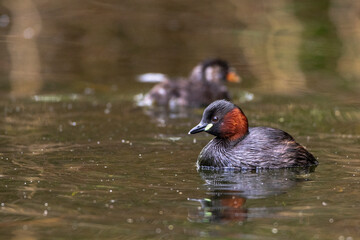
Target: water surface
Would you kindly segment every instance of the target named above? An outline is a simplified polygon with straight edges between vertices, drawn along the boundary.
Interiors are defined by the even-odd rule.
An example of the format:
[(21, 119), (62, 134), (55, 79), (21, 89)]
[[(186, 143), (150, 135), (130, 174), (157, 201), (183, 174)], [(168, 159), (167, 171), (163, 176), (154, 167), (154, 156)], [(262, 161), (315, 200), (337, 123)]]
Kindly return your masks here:
[[(271, 2), (235, 1), (195, 3), (191, 1), (174, 2), (148, 1), (90, 1), (85, 3), (66, 2), (28, 1), (3, 1), (0, 5), (0, 115), (0, 234), (5, 239), (197, 239), (360, 239), (359, 199), (360, 169), (359, 145), (360, 141), (359, 57), (356, 13), (360, 8), (356, 1), (310, 1), (298, 2), (278, 0)], [(229, 85), (235, 103), (242, 107), (252, 126), (267, 126), (280, 128), (290, 133), (319, 159), (320, 165), (315, 169), (276, 170), (247, 172), (197, 171), (195, 165), (198, 153), (211, 138), (208, 134), (187, 135), (188, 130), (200, 121), (202, 109), (190, 109), (178, 112), (139, 107), (134, 100), (135, 95), (148, 91), (154, 84), (137, 82), (137, 75), (149, 72), (159, 72), (174, 76), (185, 76), (198, 61), (216, 55), (230, 61), (242, 77), (242, 83)]]

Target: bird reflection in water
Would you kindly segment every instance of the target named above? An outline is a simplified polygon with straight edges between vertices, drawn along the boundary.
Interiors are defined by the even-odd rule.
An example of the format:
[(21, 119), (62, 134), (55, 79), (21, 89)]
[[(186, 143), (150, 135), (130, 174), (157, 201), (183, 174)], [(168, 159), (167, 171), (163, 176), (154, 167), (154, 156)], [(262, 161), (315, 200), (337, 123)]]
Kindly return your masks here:
[(187, 199), (201, 204), (196, 208), (189, 209), (188, 220), (192, 222), (215, 222), (219, 223), (236, 222), (243, 222), (251, 218), (257, 218), (271, 215), (274, 210), (273, 208), (247, 208), (245, 204), (247, 200), (264, 198), (285, 193), (299, 182), (305, 181), (309, 181), (309, 173), (313, 172), (316, 167), (301, 169), (297, 168), (293, 169), (266, 169), (250, 171), (218, 170), (199, 170), (201, 176), (205, 181), (204, 187), (207, 189), (206, 197), (198, 199), (194, 198)]
[(247, 217), (247, 210), (244, 206), (246, 199), (239, 194), (239, 192), (233, 191), (225, 191), (221, 192), (214, 192), (213, 195), (208, 198), (200, 199), (188, 199), (191, 201), (197, 201), (202, 205), (195, 210), (189, 211), (188, 219), (192, 222), (243, 222)]

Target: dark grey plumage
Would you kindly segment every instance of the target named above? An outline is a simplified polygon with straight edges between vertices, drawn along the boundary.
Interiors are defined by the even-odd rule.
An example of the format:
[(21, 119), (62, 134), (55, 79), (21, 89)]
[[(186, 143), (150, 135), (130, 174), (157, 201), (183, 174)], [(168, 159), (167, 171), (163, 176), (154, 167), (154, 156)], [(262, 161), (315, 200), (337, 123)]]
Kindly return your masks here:
[(246, 116), (239, 107), (230, 102), (223, 100), (219, 100), (212, 103), (205, 109), (200, 123), (188, 133), (193, 134), (203, 131), (205, 131), (215, 136), (217, 136), (204, 147), (199, 156), (197, 162), (197, 167), (211, 167), (222, 168), (226, 167), (235, 168), (275, 168), (304, 167), (318, 165), (318, 160), (302, 146), (295, 141), (292, 136), (282, 130), (266, 127), (258, 127), (248, 128), (248, 122)]
[(203, 149), (198, 157), (197, 166), (227, 167), (244, 168), (273, 168), (296, 167), (302, 167), (306, 166), (317, 165), (318, 163), (314, 156), (298, 143), (288, 134), (282, 130), (265, 127), (256, 127), (252, 128), (249, 128), (249, 134), (239, 141), (234, 142), (217, 137), (210, 141)]

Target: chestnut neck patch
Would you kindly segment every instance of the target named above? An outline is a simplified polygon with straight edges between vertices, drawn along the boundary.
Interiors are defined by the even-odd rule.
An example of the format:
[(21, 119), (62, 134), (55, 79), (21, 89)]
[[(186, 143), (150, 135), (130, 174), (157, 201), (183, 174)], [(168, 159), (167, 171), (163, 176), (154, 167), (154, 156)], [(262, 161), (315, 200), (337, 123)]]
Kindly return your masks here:
[(240, 139), (245, 136), (248, 132), (248, 121), (246, 117), (242, 111), (238, 108), (236, 107), (225, 115), (222, 122), (221, 127), (221, 135), (220, 137), (228, 139), (232, 141), (234, 141)]

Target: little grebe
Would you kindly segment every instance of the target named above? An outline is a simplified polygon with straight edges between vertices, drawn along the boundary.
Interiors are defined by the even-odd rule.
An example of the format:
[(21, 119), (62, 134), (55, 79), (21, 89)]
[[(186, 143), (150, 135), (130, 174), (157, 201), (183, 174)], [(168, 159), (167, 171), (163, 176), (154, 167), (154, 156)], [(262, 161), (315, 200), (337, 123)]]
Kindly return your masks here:
[(197, 164), (198, 168), (203, 166), (214, 167), (247, 168), (274, 168), (301, 167), (317, 165), (318, 161), (304, 147), (299, 144), (287, 133), (281, 130), (267, 127), (256, 127), (248, 128), (248, 120), (240, 108), (232, 103), (225, 100), (219, 100), (212, 103), (205, 109), (200, 123), (188, 132), (192, 134), (204, 131), (213, 135), (217, 136), (205, 146), (198, 157)]
[(231, 70), (227, 62), (220, 59), (209, 59), (211, 60), (206, 60), (197, 65), (192, 71), (188, 79), (183, 78), (175, 80), (166, 79), (162, 82), (154, 86), (144, 97), (144, 102), (148, 105), (168, 106), (171, 108), (179, 106), (192, 107), (206, 106), (215, 100), (222, 99), (230, 99), (227, 87), (223, 84), (225, 81), (234, 82), (239, 82), (239, 77), (235, 72)]

